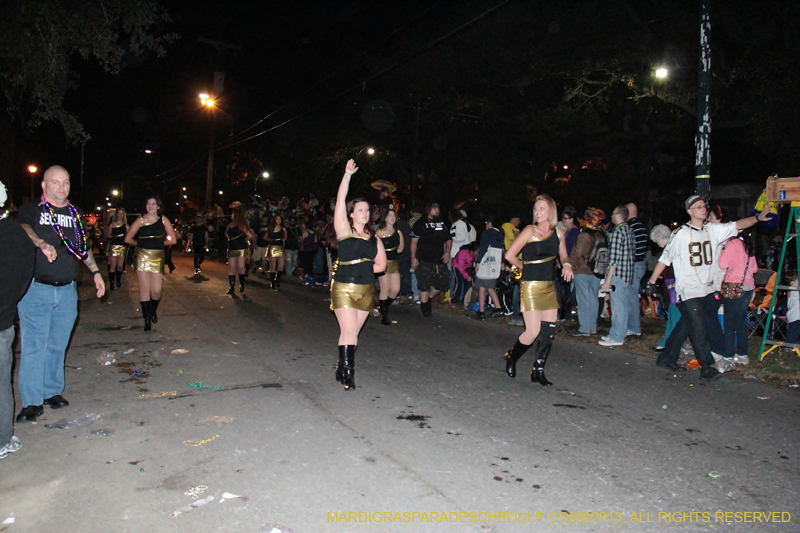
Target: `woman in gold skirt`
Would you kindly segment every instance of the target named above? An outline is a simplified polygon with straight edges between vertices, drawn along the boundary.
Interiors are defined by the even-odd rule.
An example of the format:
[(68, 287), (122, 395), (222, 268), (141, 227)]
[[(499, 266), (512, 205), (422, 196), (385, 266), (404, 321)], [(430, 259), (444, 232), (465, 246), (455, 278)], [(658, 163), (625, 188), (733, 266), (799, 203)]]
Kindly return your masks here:
[(126, 258), (127, 248), (125, 241), (125, 236), (128, 229), (127, 216), (126, 211), (119, 206), (115, 211), (114, 217), (109, 222), (105, 231), (105, 238), (110, 240), (110, 248), (107, 261), (108, 265), (110, 291), (121, 286), (121, 277), (124, 267), (124, 263)]
[(136, 247), (134, 266), (139, 283), (140, 303), (145, 324), (144, 331), (151, 331), (151, 324), (158, 321), (157, 310), (161, 297), (165, 245), (170, 245), (176, 243), (176, 236), (169, 220), (162, 216), (163, 205), (159, 197), (153, 196), (146, 200), (143, 214), (134, 221), (125, 237), (125, 242)]
[[(541, 195), (536, 198), (533, 214), (533, 224), (522, 230), (509, 247), (505, 259), (513, 266), (522, 271), (520, 286), (520, 305), (525, 324), (525, 331), (520, 335), (513, 348), (505, 354), (506, 363), (505, 368), (507, 375), (512, 378), (516, 376), (516, 363), (519, 359), (535, 341), (539, 341), (535, 362), (531, 374), (531, 380), (544, 386), (551, 385), (543, 372), (555, 336), (558, 305), (554, 279), (556, 258), (560, 259), (563, 268), (562, 276), (567, 282), (573, 278), (573, 273), (566, 249), (564, 234), (556, 227), (557, 217), (557, 207), (550, 195)], [(517, 256), (522, 252), (522, 260)]]
[(402, 234), (395, 227), (397, 216), (394, 210), (390, 209), (383, 215), (376, 233), (381, 240), (386, 254), (387, 262), (385, 274), (379, 277), (380, 290), (379, 301), (380, 320), (383, 325), (392, 325), (388, 315), (389, 308), (399, 292), (400, 288), (400, 276), (397, 256), (404, 250), (404, 242)]
[(280, 289), (280, 280), (281, 274), (285, 267), (285, 250), (284, 246), (287, 236), (287, 232), (282, 223), (282, 215), (276, 214), (273, 218), (268, 231), (268, 240), (270, 244), (267, 253), (270, 271), (269, 274), (271, 287), (275, 290)]
[(358, 335), (372, 308), (374, 296), (374, 274), (386, 270), (386, 255), (381, 240), (377, 239), (369, 226), (370, 206), (365, 200), (357, 199), (346, 202), (351, 176), (358, 170), (353, 159), (347, 162), (345, 173), (338, 190), (334, 212), (333, 222), (338, 248), (338, 265), (331, 286), (331, 305), (340, 327), (340, 334), (338, 343), (339, 359), (335, 374), (336, 379), (343, 384), (346, 391), (355, 389), (354, 374), (354, 359), (358, 341)]
[(229, 206), (232, 208), (232, 219), (226, 229), (226, 235), (228, 243), (229, 285), (229, 290), (225, 293), (233, 296), (236, 276), (238, 274), (240, 284), (238, 292), (243, 293), (245, 289), (246, 256), (249, 246), (249, 240), (253, 238), (253, 233), (247, 220), (243, 212), (243, 203), (236, 201)]

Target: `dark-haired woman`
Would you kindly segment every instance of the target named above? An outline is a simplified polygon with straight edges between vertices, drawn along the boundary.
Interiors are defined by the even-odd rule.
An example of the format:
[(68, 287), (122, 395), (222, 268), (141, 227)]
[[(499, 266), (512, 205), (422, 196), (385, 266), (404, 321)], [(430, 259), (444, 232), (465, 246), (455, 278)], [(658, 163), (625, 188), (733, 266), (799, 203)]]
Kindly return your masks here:
[(124, 267), (126, 257), (127, 249), (125, 242), (125, 238), (128, 228), (126, 211), (119, 206), (115, 211), (115, 215), (108, 223), (105, 233), (105, 238), (110, 240), (110, 247), (108, 259), (109, 285), (111, 291), (121, 286), (121, 277)]
[(343, 384), (346, 390), (355, 390), (354, 371), (354, 361), (358, 340), (358, 335), (372, 308), (374, 295), (374, 274), (386, 270), (386, 255), (381, 241), (375, 237), (370, 228), (370, 207), (366, 200), (356, 199), (346, 202), (351, 176), (358, 170), (353, 159), (347, 162), (345, 173), (338, 190), (334, 212), (333, 224), (338, 245), (338, 265), (331, 286), (331, 305), (340, 326), (339, 347), (339, 360), (335, 374), (336, 379)]
[(134, 260), (134, 269), (137, 273), (141, 305), (145, 331), (151, 331), (151, 323), (158, 322), (157, 309), (161, 298), (163, 275), (165, 245), (176, 243), (176, 237), (170, 221), (162, 216), (163, 205), (159, 197), (153, 196), (146, 200), (143, 213), (131, 226), (125, 237), (125, 242), (136, 247), (136, 252)]
[(225, 293), (233, 296), (237, 273), (239, 278), (239, 292), (243, 293), (245, 289), (245, 264), (246, 256), (249, 246), (249, 240), (253, 238), (253, 233), (247, 220), (243, 212), (241, 203), (237, 201), (231, 204), (232, 212), (232, 219), (226, 228), (225, 232), (228, 244), (229, 284), (229, 290)]
[[(722, 304), (724, 308), (724, 350), (722, 354), (727, 364), (727, 368), (733, 368), (736, 362), (742, 363), (749, 362), (748, 351), (748, 341), (749, 335), (746, 323), (748, 308), (755, 287), (754, 276), (758, 269), (757, 261), (754, 256), (755, 252), (750, 233), (745, 233), (744, 238), (734, 237), (730, 238), (719, 258), (719, 266), (723, 271), (727, 270), (722, 285)], [(730, 284), (741, 285), (738, 291), (730, 290), (725, 286)]]
[(379, 278), (380, 289), (379, 302), (380, 321), (384, 325), (392, 325), (388, 315), (389, 308), (400, 291), (400, 274), (397, 256), (404, 250), (404, 240), (402, 234), (396, 229), (397, 213), (392, 209), (388, 209), (380, 221), (376, 234), (381, 239), (385, 252), (387, 261), (385, 274)]
[(268, 238), (270, 245), (267, 253), (269, 261), (270, 271), (269, 273), (271, 286), (275, 290), (280, 289), (280, 278), (285, 266), (285, 251), (284, 244), (287, 237), (287, 233), (282, 223), (282, 216), (276, 214), (270, 224), (270, 228), (268, 232)]

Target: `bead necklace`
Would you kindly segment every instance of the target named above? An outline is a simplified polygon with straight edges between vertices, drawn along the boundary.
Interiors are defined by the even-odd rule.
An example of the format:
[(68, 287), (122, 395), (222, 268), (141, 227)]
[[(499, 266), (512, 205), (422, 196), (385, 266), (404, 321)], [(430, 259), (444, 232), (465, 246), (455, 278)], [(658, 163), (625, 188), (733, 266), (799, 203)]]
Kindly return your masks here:
[(6, 218), (10, 215), (10, 209), (5, 211), (1, 214), (0, 215), (0, 220), (2, 220)]
[(73, 256), (80, 260), (85, 260), (88, 256), (88, 250), (86, 234), (81, 217), (75, 208), (67, 201), (66, 207), (75, 221), (73, 228), (76, 240), (79, 244), (77, 249), (73, 247), (71, 243), (64, 233), (63, 229), (57, 222), (56, 214), (51, 204), (42, 195), (41, 199), (46, 212), (50, 217), (52, 227), (61, 240), (62, 243)]

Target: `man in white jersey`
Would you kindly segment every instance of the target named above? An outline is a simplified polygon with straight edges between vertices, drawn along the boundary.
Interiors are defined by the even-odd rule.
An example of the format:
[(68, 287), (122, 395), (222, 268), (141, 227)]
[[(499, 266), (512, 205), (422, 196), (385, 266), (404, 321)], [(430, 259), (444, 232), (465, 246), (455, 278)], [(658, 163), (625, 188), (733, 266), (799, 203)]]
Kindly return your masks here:
[(676, 280), (676, 291), (681, 300), (681, 317), (657, 360), (657, 366), (674, 371), (678, 369), (677, 363), (682, 342), (688, 334), (693, 346), (696, 357), (702, 367), (700, 373), (701, 378), (712, 379), (718, 372), (713, 366), (714, 362), (706, 332), (703, 309), (713, 304), (715, 275), (719, 270), (718, 259), (715, 255), (719, 244), (729, 238), (737, 235), (738, 231), (748, 228), (759, 222), (765, 222), (769, 217), (769, 205), (758, 215), (723, 224), (706, 224), (707, 208), (705, 200), (702, 196), (694, 195), (686, 199), (685, 206), (691, 220), (674, 231), (648, 282), (648, 293), (666, 266), (672, 265)]

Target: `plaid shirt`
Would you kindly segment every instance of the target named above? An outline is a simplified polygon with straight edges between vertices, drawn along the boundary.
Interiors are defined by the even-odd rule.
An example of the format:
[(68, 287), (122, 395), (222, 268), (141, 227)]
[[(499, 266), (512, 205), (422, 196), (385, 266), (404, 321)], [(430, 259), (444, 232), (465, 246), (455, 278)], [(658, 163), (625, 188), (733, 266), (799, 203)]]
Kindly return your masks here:
[(633, 284), (634, 270), (635, 238), (633, 233), (627, 223), (622, 223), (614, 228), (609, 243), (609, 265), (616, 266), (614, 275), (622, 279), (626, 284)]

